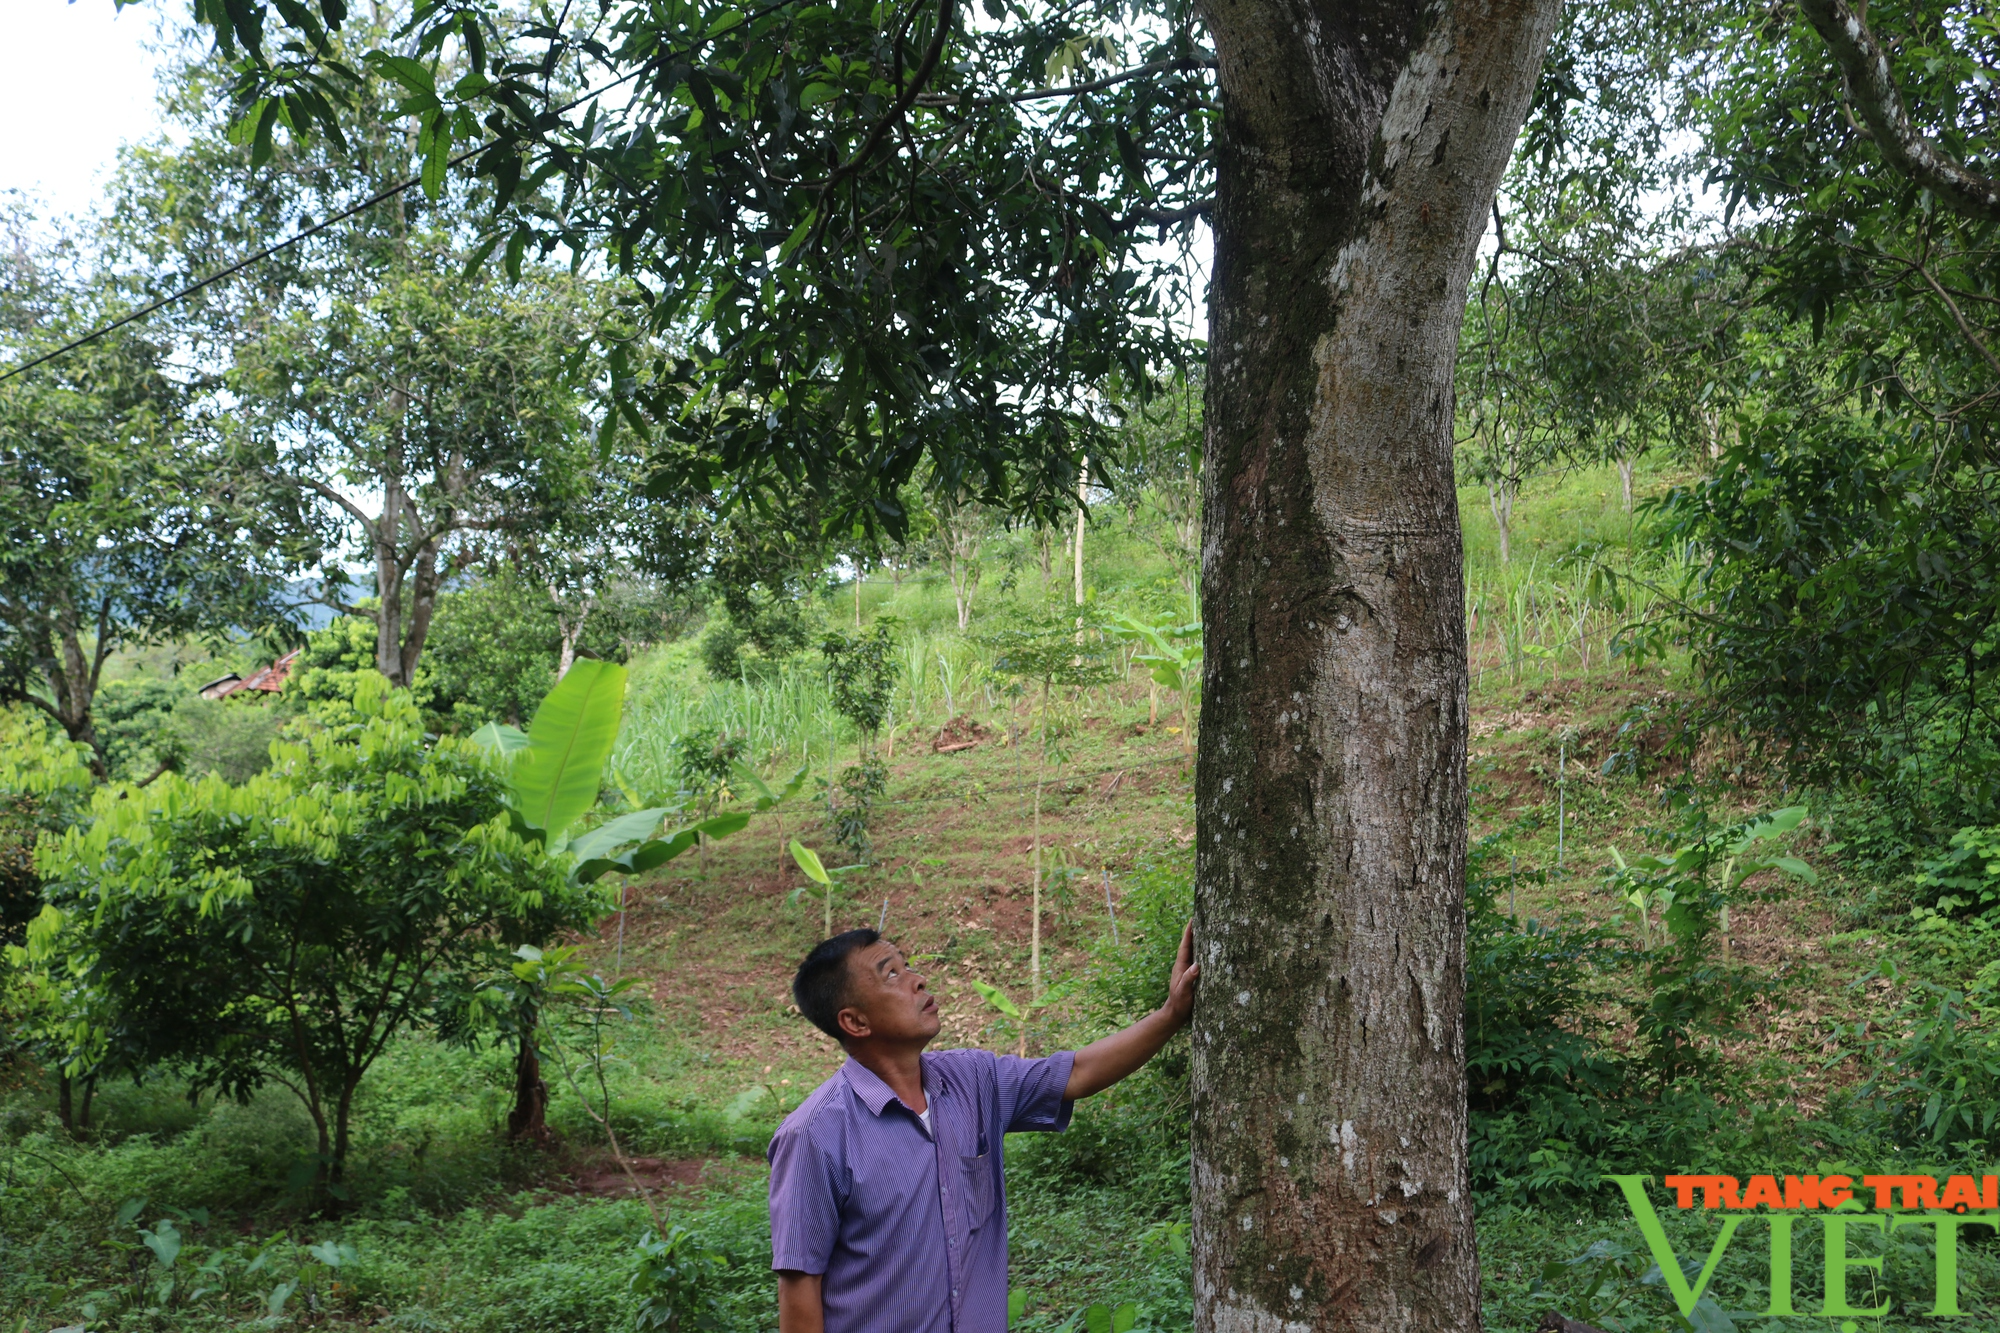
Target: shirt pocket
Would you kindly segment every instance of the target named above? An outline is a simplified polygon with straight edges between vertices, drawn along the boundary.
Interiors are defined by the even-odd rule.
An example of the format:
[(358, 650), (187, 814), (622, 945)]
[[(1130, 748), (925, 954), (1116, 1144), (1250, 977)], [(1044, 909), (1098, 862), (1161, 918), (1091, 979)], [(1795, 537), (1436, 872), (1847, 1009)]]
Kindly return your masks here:
[(994, 1162), (991, 1153), (982, 1153), (976, 1156), (959, 1156), (960, 1176), (968, 1231), (978, 1231), (988, 1222), (994, 1210), (995, 1199)]

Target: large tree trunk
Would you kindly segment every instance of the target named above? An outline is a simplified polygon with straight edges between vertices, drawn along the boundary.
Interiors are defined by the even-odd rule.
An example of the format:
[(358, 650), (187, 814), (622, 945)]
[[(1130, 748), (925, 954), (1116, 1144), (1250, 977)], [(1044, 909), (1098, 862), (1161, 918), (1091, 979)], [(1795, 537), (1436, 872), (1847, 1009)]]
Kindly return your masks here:
[(41, 705), (54, 715), (71, 741), (88, 747), (88, 763), (96, 780), (107, 781), (109, 776), (103, 746), (95, 730), (94, 699), (102, 664), (110, 647), (105, 643), (106, 617), (100, 617), (98, 640), (94, 653), (87, 655), (82, 644), (79, 620), (73, 605), (65, 601), (57, 614), (54, 644), (46, 636), (40, 641), (38, 656), (54, 703)]
[(1461, 545), (1452, 466), (1453, 364), (1469, 275), (1493, 191), (1527, 107), (1559, 0), (1421, 5), (1204, 0), (1218, 52), (1223, 100), (1206, 426), (1203, 597), (1207, 670), (1197, 781), (1197, 934), (1205, 981), (1193, 1031), (1196, 1328), (1263, 1333), (1361, 1329), (1467, 1331), (1479, 1328), (1478, 1268), (1467, 1167), (1463, 1031), (1466, 677)]

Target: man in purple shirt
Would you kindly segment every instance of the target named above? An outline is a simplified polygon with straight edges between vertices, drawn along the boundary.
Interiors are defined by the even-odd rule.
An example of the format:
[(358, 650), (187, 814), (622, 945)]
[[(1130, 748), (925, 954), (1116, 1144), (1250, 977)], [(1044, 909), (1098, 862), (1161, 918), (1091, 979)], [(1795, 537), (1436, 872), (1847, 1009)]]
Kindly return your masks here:
[(1001, 1159), (1004, 1133), (1066, 1128), (1074, 1101), (1111, 1087), (1148, 1061), (1190, 1017), (1200, 966), (1191, 963), (1191, 922), (1171, 971), (1167, 1004), (1136, 1024), (1076, 1051), (1029, 1060), (971, 1049), (923, 1053), (940, 1028), (937, 1004), (899, 950), (872, 930), (850, 931), (819, 944), (799, 968), (792, 987), (800, 1012), (843, 1045), (849, 1061), (785, 1119), (769, 1148), (773, 1265), (779, 1276), (779, 1333), (1005, 1333), (1007, 1296), (1006, 1212)]

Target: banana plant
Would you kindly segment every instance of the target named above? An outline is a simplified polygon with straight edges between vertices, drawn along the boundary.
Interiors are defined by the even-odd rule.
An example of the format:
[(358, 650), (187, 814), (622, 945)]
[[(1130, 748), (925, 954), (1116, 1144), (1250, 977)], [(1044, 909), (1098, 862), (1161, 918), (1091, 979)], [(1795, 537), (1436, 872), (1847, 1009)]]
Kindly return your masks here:
[(753, 813), (765, 812), (796, 793), (807, 775), (803, 767), (779, 794), (751, 774), (750, 781), (759, 794), (751, 810), (721, 814), (668, 832), (665, 824), (684, 807), (664, 804), (630, 812), (572, 836), (572, 826), (596, 805), (604, 769), (619, 731), (626, 674), (622, 665), (581, 658), (541, 703), (527, 731), (491, 722), (474, 733), (473, 739), (509, 763), (511, 813), (524, 832), (544, 840), (551, 852), (568, 852), (575, 862), (574, 879), (589, 884), (609, 873), (641, 874), (664, 865), (697, 845), (698, 839), (722, 839), (746, 827)]
[[(604, 771), (621, 725), (626, 674), (622, 665), (580, 658), (541, 702), (527, 731), (491, 722), (472, 736), (507, 766), (509, 814), (525, 835), (543, 842), (552, 854), (567, 853), (574, 861), (573, 879), (592, 884), (608, 873), (641, 874), (670, 862), (705, 838), (723, 838), (746, 827), (753, 813), (770, 808), (797, 790), (805, 778), (803, 769), (780, 796), (758, 782), (761, 794), (753, 811), (734, 811), (667, 833), (665, 822), (683, 807), (662, 805), (631, 812), (573, 835), (574, 826), (596, 805)], [(516, 1074), (516, 1105), (508, 1125), (516, 1138), (548, 1139), (543, 1117), (547, 1094), (535, 1041), (540, 999), (532, 990), (522, 990), (510, 1024), (519, 1040)]]
[(1809, 814), (1806, 806), (1792, 806), (1730, 826), (1709, 825), (1699, 809), (1688, 812), (1685, 843), (1660, 854), (1637, 855), (1627, 860), (1615, 846), (1611, 849), (1614, 865), (1609, 877), (1619, 898), (1639, 911), (1645, 940), (1645, 911), (1650, 904), (1663, 928), (1661, 935), (1698, 945), (1717, 926), (1723, 934), (1725, 958), (1729, 953), (1729, 909), (1742, 898), (1746, 880), (1769, 870), (1813, 885), (1819, 877), (1807, 863), (1774, 844), (1797, 829)]
[[(1155, 689), (1164, 688), (1177, 692), (1181, 705), (1181, 737), (1184, 751), (1192, 753), (1193, 718), (1200, 701), (1203, 648), (1200, 622), (1179, 623), (1169, 615), (1150, 622), (1123, 612), (1105, 626), (1115, 637), (1145, 648), (1131, 660), (1146, 664)], [(1157, 719), (1157, 703), (1152, 716)]]
[[(857, 864), (827, 869), (815, 852), (795, 839), (790, 842), (789, 849), (794, 860), (810, 881), (821, 887), (824, 913), (822, 939), (831, 938), (832, 908), (834, 892), (840, 878), (847, 873), (860, 868)], [(792, 895), (795, 901), (805, 891), (802, 887)]]
[(1036, 1012), (1054, 1005), (1066, 997), (1074, 987), (1074, 978), (1049, 989), (1032, 1001), (1016, 1002), (998, 987), (974, 978), (971, 983), (990, 1006), (1017, 1025), (1019, 1036), (1018, 1055), (1025, 1057), (1030, 1020)]
[(582, 658), (541, 702), (527, 732), (492, 722), (473, 734), (473, 741), (500, 755), (508, 765), (511, 815), (526, 834), (542, 839), (553, 853), (566, 847), (568, 828), (596, 804), (603, 770), (620, 727), (626, 673), (622, 665)]

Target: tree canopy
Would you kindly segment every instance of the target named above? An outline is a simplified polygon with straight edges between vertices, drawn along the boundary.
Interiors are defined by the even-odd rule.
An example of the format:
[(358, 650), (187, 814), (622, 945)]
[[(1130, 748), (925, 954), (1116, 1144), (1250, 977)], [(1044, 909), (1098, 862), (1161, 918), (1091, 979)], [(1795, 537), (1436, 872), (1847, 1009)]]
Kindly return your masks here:
[[(120, 649), (170, 639), (281, 632), (289, 607), (283, 583), (297, 549), (283, 539), (282, 517), (244, 502), (212, 421), (195, 411), (164, 339), (131, 326), (0, 385), (0, 696), (42, 709), (73, 739), (91, 746), (100, 777), (106, 771), (92, 710), (107, 659)], [(0, 335), (22, 359), (131, 308), (130, 286), (73, 242), (39, 246), (25, 240), (17, 217), (14, 246), (0, 260)]]

